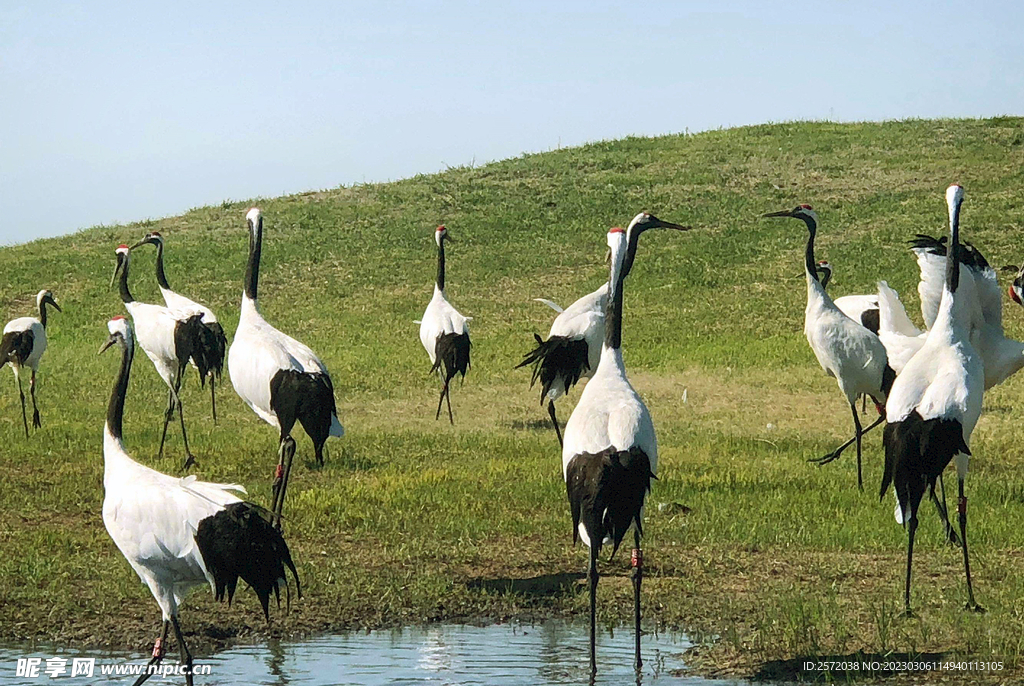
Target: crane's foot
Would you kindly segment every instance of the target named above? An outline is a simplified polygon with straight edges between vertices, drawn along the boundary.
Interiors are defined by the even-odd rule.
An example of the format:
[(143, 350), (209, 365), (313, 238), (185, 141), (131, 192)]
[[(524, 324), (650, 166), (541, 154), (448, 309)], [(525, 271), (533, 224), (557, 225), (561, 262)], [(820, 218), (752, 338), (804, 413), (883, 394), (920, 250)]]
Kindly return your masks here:
[(953, 546), (959, 548), (961, 547), (961, 542), (958, 535), (952, 526), (947, 526), (945, 531), (946, 541), (948, 545)]
[(808, 460), (808, 462), (821, 466), (829, 463), (839, 458), (842, 452), (834, 452), (818, 458), (812, 458)]
[(908, 606), (900, 613), (899, 617), (906, 619), (915, 619), (917, 616), (911, 608)]
[(36, 409), (33, 414), (33, 427), (36, 429), (41, 429), (41, 422), (40, 413)]
[(186, 472), (192, 467), (198, 465), (194, 455), (188, 454), (186, 459), (182, 466), (181, 471)]
[(971, 598), (965, 605), (965, 610), (971, 612), (982, 614), (988, 612), (985, 608), (979, 605)]

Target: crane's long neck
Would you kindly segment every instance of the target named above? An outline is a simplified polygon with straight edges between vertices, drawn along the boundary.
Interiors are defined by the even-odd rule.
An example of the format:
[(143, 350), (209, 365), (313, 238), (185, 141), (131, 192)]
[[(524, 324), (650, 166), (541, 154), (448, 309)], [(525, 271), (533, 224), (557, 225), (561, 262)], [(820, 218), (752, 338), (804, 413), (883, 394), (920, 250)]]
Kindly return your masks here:
[(613, 251), (609, 282), (609, 291), (605, 317), (605, 329), (604, 348), (617, 351), (621, 348), (623, 293), (624, 280), (626, 275), (625, 260), (621, 254), (614, 254), (618, 251)]
[(119, 295), (124, 303), (130, 303), (135, 301), (129, 289), (128, 283), (129, 273), (129, 263), (130, 261), (126, 253), (123, 258), (123, 264), (120, 273), (118, 286), (119, 290)]
[(645, 231), (645, 228), (637, 228), (632, 223), (627, 231), (627, 245), (626, 252), (623, 263), (622, 272), (623, 278), (629, 275), (634, 263), (635, 259), (640, 235)]
[(38, 304), (39, 314), (39, 319), (42, 326), (45, 331), (47, 324), (47, 304), (44, 299), (40, 299)]
[(164, 247), (162, 242), (157, 242), (156, 273), (157, 282), (161, 289), (171, 290), (166, 277), (164, 269)]
[(946, 287), (951, 294), (955, 294), (959, 284), (959, 254), (960, 250), (959, 239), (959, 225), (960, 203), (956, 203), (950, 209), (950, 243), (947, 252), (946, 271), (945, 275)]
[(124, 406), (134, 351), (134, 341), (125, 341), (121, 343), (123, 349), (122, 358), (119, 372), (112, 391), (107, 411), (106, 426), (107, 430), (111, 436), (119, 441), (122, 439), (122, 423)]
[(816, 235), (816, 223), (811, 217), (802, 217), (807, 226), (808, 232), (808, 237), (805, 254), (805, 270), (809, 278), (815, 281), (819, 281), (817, 274), (815, 258), (814, 257), (814, 243)]
[(258, 282), (261, 256), (262, 240), (262, 217), (260, 217), (252, 228), (250, 235), (250, 242), (249, 257), (245, 272), (244, 283), (244, 292), (247, 297), (255, 303), (257, 299)]
[(938, 330), (937, 335), (949, 336), (951, 340), (962, 339), (969, 336), (970, 316), (965, 309), (966, 305), (955, 296), (959, 286), (960, 268), (959, 218), (960, 212), (960, 203), (954, 203), (949, 207), (950, 237), (946, 258), (945, 281), (938, 311), (932, 330)]
[(445, 258), (444, 239), (443, 236), (439, 242), (438, 253), (438, 262), (437, 267), (436, 286), (438, 290), (443, 292), (445, 288)]

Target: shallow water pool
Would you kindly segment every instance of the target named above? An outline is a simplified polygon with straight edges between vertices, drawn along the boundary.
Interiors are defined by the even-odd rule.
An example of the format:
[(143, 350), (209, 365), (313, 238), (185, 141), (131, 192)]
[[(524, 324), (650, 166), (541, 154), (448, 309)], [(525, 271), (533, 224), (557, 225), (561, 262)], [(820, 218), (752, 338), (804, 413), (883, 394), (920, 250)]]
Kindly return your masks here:
[[(587, 626), (549, 621), (533, 625), (507, 624), (483, 626), (445, 624), (401, 629), (332, 635), (299, 642), (274, 641), (237, 647), (196, 659), (196, 665), (209, 666), (209, 675), (196, 675), (195, 685), (240, 684), (292, 685), (299, 686), (413, 684), (536, 686), (588, 683)], [(0, 682), (22, 686), (46, 684), (73, 686), (97, 683), (132, 683), (132, 676), (103, 674), (104, 669), (144, 664), (149, 657), (139, 653), (84, 651), (50, 648), (38, 644), (30, 648), (0, 647)], [(682, 633), (645, 634), (643, 641), (644, 664), (642, 679), (643, 684), (711, 684), (708, 680), (676, 676), (685, 666), (681, 655), (691, 644)], [(634, 684), (632, 635), (629, 629), (598, 634), (598, 684)], [(74, 658), (95, 658), (93, 677), (71, 676)], [(38, 676), (17, 675), (18, 658), (41, 658)], [(55, 676), (46, 675), (47, 658), (66, 658), (65, 672)], [(183, 676), (153, 676), (146, 684), (184, 683)], [(166, 663), (173, 666), (177, 649), (172, 640)]]

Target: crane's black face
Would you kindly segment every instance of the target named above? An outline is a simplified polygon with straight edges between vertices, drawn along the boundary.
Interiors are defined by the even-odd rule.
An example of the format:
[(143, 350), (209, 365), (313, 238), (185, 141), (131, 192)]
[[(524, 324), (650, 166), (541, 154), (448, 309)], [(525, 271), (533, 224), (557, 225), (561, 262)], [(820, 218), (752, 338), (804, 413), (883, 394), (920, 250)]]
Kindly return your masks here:
[(128, 249), (123, 250), (119, 249), (117, 253), (117, 261), (110, 283), (112, 287), (119, 274), (124, 267), (128, 260)]
[(786, 210), (764, 214), (761, 218), (784, 217), (801, 219), (806, 223), (809, 230), (813, 230), (817, 223), (817, 215), (809, 204), (801, 204), (791, 210)]
[(42, 298), (42, 302), (51, 306), (55, 308), (58, 312), (62, 312), (60, 307), (53, 298), (52, 294), (50, 292), (46, 292)]
[(634, 221), (632, 227), (634, 232), (640, 232), (652, 229), (656, 229), (660, 228), (687, 231), (691, 229), (691, 226), (685, 226), (662, 220), (648, 213), (642, 213), (640, 217)]
[(159, 232), (150, 232), (145, 235), (143, 239), (129, 248), (129, 250), (133, 250), (144, 245), (149, 244), (159, 247), (163, 242), (163, 238)]
[(108, 339), (100, 349), (98, 354), (102, 354), (109, 348), (115, 344), (120, 344), (123, 348), (125, 345), (124, 337), (119, 333), (115, 333), (110, 335)]

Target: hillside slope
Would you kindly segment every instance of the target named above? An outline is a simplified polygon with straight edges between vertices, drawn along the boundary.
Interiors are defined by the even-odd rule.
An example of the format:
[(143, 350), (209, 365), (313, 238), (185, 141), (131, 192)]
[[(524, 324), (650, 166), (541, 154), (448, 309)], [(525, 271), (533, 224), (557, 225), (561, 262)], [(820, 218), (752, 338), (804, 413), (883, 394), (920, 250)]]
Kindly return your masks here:
[[(874, 494), (881, 472), (880, 435), (866, 440), (865, 493), (857, 493), (852, 457), (820, 470), (805, 463), (845, 437), (850, 419), (833, 381), (822, 376), (803, 338), (802, 224), (758, 219), (765, 212), (811, 202), (822, 219), (816, 252), (834, 264), (833, 294), (872, 292), (878, 278), (898, 289), (916, 320), (916, 266), (904, 243), (915, 232), (945, 232), (944, 188), (955, 180), (967, 188), (962, 233), (998, 265), (1024, 261), (1024, 118), (855, 124), (797, 123), (598, 143), (395, 182), (228, 203), (157, 221), (89, 230), (0, 250), (0, 317), (27, 315), (40, 288), (51, 288), (65, 312), (54, 314), (38, 394), (45, 428), (25, 442), (12, 375), (0, 375), (0, 466), (5, 474), (0, 531), (0, 640), (48, 637), (77, 644), (147, 644), (156, 607), (103, 531), (101, 427), (117, 361), (96, 355), (109, 316), (124, 312), (110, 281), (116, 244), (136, 242), (148, 229), (163, 232), (171, 287), (213, 307), (231, 336), (237, 320), (247, 242), (244, 211), (257, 203), (266, 218), (260, 299), (266, 319), (313, 347), (331, 368), (347, 437), (329, 443), (328, 465), (317, 474), (303, 434), (289, 492), (287, 532), (309, 594), (275, 630), (293, 633), (458, 617), (583, 612), (586, 600), (573, 582), (508, 594), (497, 580), (583, 572), (585, 555), (573, 550), (556, 444), (526, 372), (512, 370), (536, 332), (546, 333), (552, 312), (530, 299), (542, 296), (566, 305), (605, 280), (604, 233), (642, 209), (695, 228), (690, 234), (648, 233), (626, 291), (624, 352), (635, 386), (648, 399), (662, 446), (662, 469), (649, 510), (647, 617), (676, 627), (706, 629), (723, 637), (708, 654), (749, 675), (766, 663), (808, 655), (929, 651), (1011, 657), (1017, 665), (1024, 585), (1019, 569), (1024, 507), (1020, 380), (1013, 379), (987, 396), (968, 485), (979, 601), (992, 611), (983, 619), (963, 616), (958, 552), (942, 548), (929, 510), (923, 517), (914, 589), (922, 619), (890, 627), (882, 617), (898, 608), (905, 537)], [(257, 501), (268, 503), (276, 436), (235, 397), (225, 371), (218, 398), (220, 426), (211, 425), (208, 398), (190, 376), (183, 399), (200, 478), (243, 482)], [(448, 295), (472, 320), (473, 368), (454, 393), (455, 428), (433, 420), (436, 389), (414, 325), (429, 298), (434, 271), (433, 228), (441, 222), (450, 228)], [(124, 425), (130, 452), (155, 468), (173, 472), (180, 459), (180, 435), (172, 424), (164, 460), (154, 460), (165, 390), (147, 359), (137, 356)], [(218, 608), (200, 591), (182, 615), (189, 633), (216, 623), (234, 637), (265, 631), (248, 597), (233, 609)], [(599, 607), (608, 620), (629, 613), (625, 559), (610, 564)], [(158, 302), (151, 247), (132, 257), (132, 289), (141, 300)], [(1006, 300), (1004, 317), (1009, 334), (1024, 338), (1024, 311)]]

